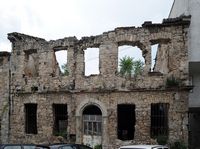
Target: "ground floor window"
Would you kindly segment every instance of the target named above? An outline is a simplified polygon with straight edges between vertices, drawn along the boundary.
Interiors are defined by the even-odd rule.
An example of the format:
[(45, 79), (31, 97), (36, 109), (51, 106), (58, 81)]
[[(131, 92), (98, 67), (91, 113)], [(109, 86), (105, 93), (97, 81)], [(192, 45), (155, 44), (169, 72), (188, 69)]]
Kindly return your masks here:
[(151, 104), (151, 137), (163, 136), (163, 135), (167, 136), (168, 134), (168, 112), (169, 104), (165, 103), (153, 103), (155, 104)]
[(25, 104), (25, 132), (28, 134), (37, 134), (37, 104)]
[(97, 106), (91, 105), (87, 107), (86, 107), (83, 112), (83, 126), (84, 134), (87, 135), (93, 135), (100, 136), (102, 132), (102, 115), (101, 111)]
[(53, 108), (54, 120), (54, 126), (53, 131), (54, 135), (66, 135), (67, 131), (68, 119), (67, 104), (53, 104)]
[(118, 130), (117, 135), (118, 133), (118, 139), (123, 140), (130, 140), (134, 139), (135, 125), (135, 105), (129, 104), (121, 104), (117, 106), (117, 118), (118, 118), (117, 122), (118, 126)]

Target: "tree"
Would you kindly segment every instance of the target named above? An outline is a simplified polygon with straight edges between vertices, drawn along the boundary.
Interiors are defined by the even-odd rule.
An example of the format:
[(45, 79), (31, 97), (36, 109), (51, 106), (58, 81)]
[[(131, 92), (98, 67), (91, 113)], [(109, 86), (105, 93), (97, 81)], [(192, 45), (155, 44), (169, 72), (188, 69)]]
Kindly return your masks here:
[(132, 61), (134, 62), (133, 67), (133, 74), (136, 76), (141, 74), (143, 69), (144, 63), (140, 60), (135, 60), (137, 61)]
[(120, 69), (120, 73), (122, 76), (131, 77), (133, 75), (137, 76), (137, 75), (141, 74), (143, 67), (144, 63), (140, 60), (135, 60), (131, 57), (127, 56), (124, 57), (120, 59), (120, 65), (119, 63)]
[(67, 68), (67, 64), (68, 63), (64, 64), (61, 66), (62, 70), (62, 72), (61, 70), (62, 75), (66, 76), (69, 75), (68, 66)]

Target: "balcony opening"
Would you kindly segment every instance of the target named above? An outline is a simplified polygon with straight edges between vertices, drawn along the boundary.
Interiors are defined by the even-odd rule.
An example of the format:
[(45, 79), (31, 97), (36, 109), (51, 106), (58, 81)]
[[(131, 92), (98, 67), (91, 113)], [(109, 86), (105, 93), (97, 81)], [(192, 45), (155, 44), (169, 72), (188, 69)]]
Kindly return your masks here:
[(159, 44), (155, 44), (151, 46), (151, 72), (153, 72), (156, 64), (157, 53)]
[(151, 131), (150, 129), (151, 133), (151, 137), (154, 138), (160, 136), (167, 136), (168, 134), (168, 114), (169, 104), (165, 103), (154, 103), (156, 104), (151, 104)]
[(118, 137), (118, 139), (123, 140), (132, 140), (134, 139), (135, 127), (135, 121), (136, 123), (135, 114), (135, 105), (121, 104), (117, 106), (117, 115), (118, 119), (117, 121), (118, 127), (117, 131)]
[(53, 134), (56, 135), (60, 135), (65, 137), (65, 136), (67, 133), (68, 118), (67, 105), (68, 104), (53, 104), (53, 107), (54, 121)]
[(68, 66), (67, 57), (67, 50), (59, 50), (61, 51), (56, 51), (55, 54), (56, 59), (57, 63), (56, 65), (58, 66), (60, 71), (61, 75), (66, 76), (69, 74)]
[(37, 134), (37, 104), (25, 104), (25, 132), (28, 134)]
[(119, 73), (123, 76), (129, 77), (136, 76), (142, 73), (145, 61), (142, 55), (142, 51), (137, 47), (135, 45), (135, 47), (127, 45), (123, 45), (118, 47), (118, 69)]
[(85, 76), (96, 75), (98, 75), (100, 73), (99, 68), (99, 48), (86, 48), (88, 49), (84, 50), (84, 55), (85, 71)]

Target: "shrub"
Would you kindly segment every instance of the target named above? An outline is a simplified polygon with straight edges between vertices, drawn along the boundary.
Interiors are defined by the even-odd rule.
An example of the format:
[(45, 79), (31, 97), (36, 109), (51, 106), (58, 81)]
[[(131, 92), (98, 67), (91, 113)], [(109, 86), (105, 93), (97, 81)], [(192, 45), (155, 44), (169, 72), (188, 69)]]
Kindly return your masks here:
[(100, 144), (98, 144), (94, 146), (94, 149), (102, 149), (102, 145)]
[(169, 87), (178, 87), (180, 83), (180, 81), (173, 76), (172, 76), (168, 78), (167, 78), (166, 82), (166, 86)]
[(187, 149), (187, 147), (184, 143), (180, 141), (177, 141), (175, 142), (170, 145), (170, 149)]
[(159, 136), (157, 138), (157, 143), (160, 145), (166, 145), (168, 142), (168, 137), (163, 135)]

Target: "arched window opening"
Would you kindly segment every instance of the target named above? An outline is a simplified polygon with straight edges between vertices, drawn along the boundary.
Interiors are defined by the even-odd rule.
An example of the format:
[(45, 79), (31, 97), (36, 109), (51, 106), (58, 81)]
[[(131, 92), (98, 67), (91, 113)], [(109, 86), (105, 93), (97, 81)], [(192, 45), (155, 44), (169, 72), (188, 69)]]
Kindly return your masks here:
[(85, 71), (85, 76), (96, 75), (100, 73), (99, 68), (99, 48), (86, 48), (88, 49), (84, 50), (84, 55)]
[(130, 76), (128, 77), (135, 76), (141, 74), (145, 63), (145, 61), (142, 55), (142, 51), (137, 47), (135, 45), (135, 47), (127, 45), (123, 45), (118, 47), (118, 69), (119, 73), (123, 76)]
[(129, 104), (121, 104), (117, 106), (117, 114), (118, 122), (117, 120), (118, 127), (117, 131), (118, 137), (118, 139), (123, 140), (132, 140), (134, 139), (135, 127), (135, 121), (136, 123), (135, 114), (135, 105)]
[(57, 65), (58, 65), (62, 75), (67, 76), (69, 73), (67, 59), (67, 50), (59, 50), (61, 51), (56, 51), (55, 54), (56, 59), (57, 63)]
[(88, 106), (84, 109), (83, 114), (83, 126), (84, 134), (87, 135), (93, 135), (100, 136), (102, 132), (102, 113), (100, 109), (97, 106), (91, 105), (89, 106)]

